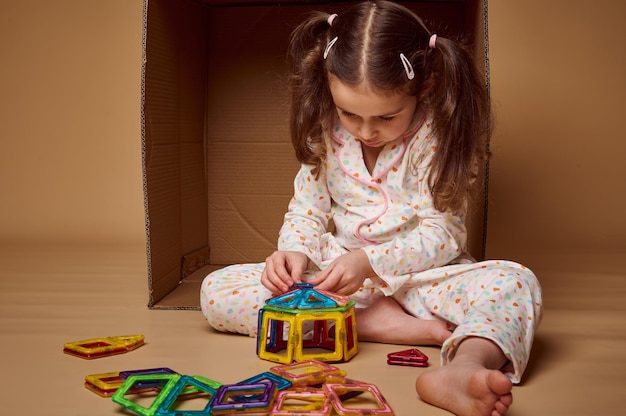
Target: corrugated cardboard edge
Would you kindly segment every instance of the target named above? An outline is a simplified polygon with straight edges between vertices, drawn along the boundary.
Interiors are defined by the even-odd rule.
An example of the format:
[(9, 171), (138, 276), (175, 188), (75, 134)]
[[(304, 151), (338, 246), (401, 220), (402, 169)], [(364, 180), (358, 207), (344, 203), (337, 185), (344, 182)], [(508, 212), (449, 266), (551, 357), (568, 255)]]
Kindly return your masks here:
[[(488, 0), (483, 0), (483, 33), (484, 55), (484, 70), (487, 95), (491, 103), (490, 76), (489, 40), (488, 21)], [(482, 227), (481, 260), (486, 257), (488, 208), (490, 165), (490, 161), (488, 158), (485, 163), (483, 190), (484, 194)], [(490, 138), (486, 143), (486, 149), (488, 155), (490, 151)]]
[(150, 220), (148, 202), (147, 166), (145, 116), (146, 86), (147, 41), (148, 0), (143, 0), (142, 21), (142, 52), (141, 75), (140, 121), (141, 137), (142, 176), (143, 183), (145, 224), (146, 240), (146, 252), (148, 283), (148, 307), (153, 307), (154, 303), (152, 288), (152, 267), (150, 241)]

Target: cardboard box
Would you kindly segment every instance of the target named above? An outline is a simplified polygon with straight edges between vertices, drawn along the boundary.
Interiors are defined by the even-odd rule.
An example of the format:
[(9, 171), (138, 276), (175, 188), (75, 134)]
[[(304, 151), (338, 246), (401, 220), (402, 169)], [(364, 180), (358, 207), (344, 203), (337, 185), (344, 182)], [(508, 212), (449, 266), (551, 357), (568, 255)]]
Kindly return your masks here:
[[(149, 283), (149, 308), (199, 309), (199, 285), (209, 271), (234, 263), (263, 261), (276, 247), (278, 232), (293, 191), (293, 179), (299, 167), (292, 150), (287, 124), (288, 114), (284, 84), (285, 52), (290, 32), (311, 9), (340, 13), (351, 2), (277, 1), (144, 0), (144, 56), (142, 72), (142, 141)], [(486, 7), (482, 1), (403, 2), (418, 13), (443, 37), (462, 32), (474, 40), (478, 65), (487, 65), (487, 48), (485, 30)], [(479, 259), (483, 254), (485, 206), (479, 201), (470, 218), (470, 251)]]

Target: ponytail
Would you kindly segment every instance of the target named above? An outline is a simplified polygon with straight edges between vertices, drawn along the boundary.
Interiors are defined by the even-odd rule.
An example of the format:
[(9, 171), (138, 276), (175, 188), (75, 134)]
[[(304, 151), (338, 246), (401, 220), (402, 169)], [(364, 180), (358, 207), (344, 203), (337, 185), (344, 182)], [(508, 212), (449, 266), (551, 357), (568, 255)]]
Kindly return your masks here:
[(476, 179), (478, 174), (478, 165), (487, 159), (486, 145), (491, 128), (491, 117), (487, 92), (485, 83), (475, 66), (471, 55), (462, 45), (448, 39), (439, 36), (436, 40), (436, 47), (431, 49), (426, 59), (431, 59), (432, 77), (432, 86), (428, 95), (428, 101), (433, 112), (434, 129), (438, 142), (429, 179), (429, 185), (434, 198), (435, 207), (440, 210), (460, 210), (475, 190)]
[(288, 82), (291, 106), (290, 121), (290, 128), (291, 138), (297, 159), (302, 163), (315, 165), (316, 169), (312, 172), (317, 174), (325, 155), (322, 137), (323, 120), (328, 120), (333, 109), (332, 98), (328, 85), (324, 60), (323, 56), (330, 37), (330, 25), (335, 17), (322, 12), (315, 12), (292, 32), (287, 55), (290, 71)]

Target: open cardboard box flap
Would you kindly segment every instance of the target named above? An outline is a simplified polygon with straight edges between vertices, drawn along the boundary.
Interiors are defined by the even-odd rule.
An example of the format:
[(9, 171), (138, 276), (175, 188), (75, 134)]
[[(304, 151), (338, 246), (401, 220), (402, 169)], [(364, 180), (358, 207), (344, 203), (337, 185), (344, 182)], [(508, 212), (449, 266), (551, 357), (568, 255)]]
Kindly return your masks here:
[[(209, 271), (234, 263), (263, 261), (276, 247), (278, 231), (293, 190), (293, 179), (299, 166), (293, 153), (288, 133), (288, 111), (285, 90), (285, 53), (290, 32), (312, 9), (340, 13), (351, 2), (273, 2), (255, 1), (241, 2), (176, 0), (144, 0), (144, 58), (142, 76), (142, 142), (149, 284), (149, 308), (199, 309), (199, 285)], [(415, 11), (444, 37), (462, 33), (473, 39), (478, 64), (486, 67), (485, 5), (478, 1), (433, 1), (427, 2), (401, 2)], [(469, 217), (470, 250), (475, 257), (482, 258), (485, 208), (481, 199)]]

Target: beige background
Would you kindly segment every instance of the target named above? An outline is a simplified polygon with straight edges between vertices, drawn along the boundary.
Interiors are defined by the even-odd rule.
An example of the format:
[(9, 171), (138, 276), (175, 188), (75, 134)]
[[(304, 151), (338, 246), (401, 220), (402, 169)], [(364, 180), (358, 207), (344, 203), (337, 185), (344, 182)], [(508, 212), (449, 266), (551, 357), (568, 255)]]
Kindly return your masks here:
[(0, 243), (95, 243), (144, 242), (144, 233), (140, 132), (140, 97), (142, 14), (142, 0), (66, 0), (21, 2), (0, 0), (0, 199)]
[(626, 113), (626, 49), (623, 44), (626, 39), (626, 3), (609, 0), (593, 1), (489, 1), (489, 17), (492, 94), (497, 125), (492, 147), (494, 154), (491, 176), (487, 256), (521, 259), (533, 267), (563, 270), (592, 269), (596, 271), (620, 270), (626, 255), (626, 135), (623, 124)]
[[(625, 115), (626, 33), (626, 3), (604, 0), (594, 2), (520, 0), (490, 2), (489, 23), (492, 92), (497, 124), (492, 146), (495, 155), (491, 167), (487, 257), (513, 258), (538, 267), (564, 267), (594, 253), (606, 268), (614, 268), (626, 251), (625, 135), (622, 124)], [(0, 0), (0, 196), (0, 243), (118, 243), (144, 244), (144, 227), (140, 143), (141, 0), (70, 0), (17, 2)]]

